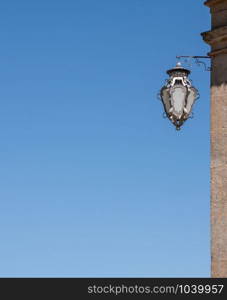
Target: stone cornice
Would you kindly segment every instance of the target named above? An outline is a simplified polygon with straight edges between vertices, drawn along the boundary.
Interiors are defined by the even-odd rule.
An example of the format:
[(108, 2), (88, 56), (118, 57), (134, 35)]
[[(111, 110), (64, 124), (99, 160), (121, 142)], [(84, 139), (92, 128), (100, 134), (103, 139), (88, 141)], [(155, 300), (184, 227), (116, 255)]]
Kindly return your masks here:
[(204, 5), (205, 5), (211, 8), (212, 7), (218, 4), (225, 2), (227, 2), (227, 0), (209, 0), (205, 2), (204, 1)]
[(217, 51), (212, 51), (206, 54), (209, 55), (207, 56), (214, 57), (221, 54), (226, 54), (227, 52), (227, 48), (223, 48), (225, 49), (215, 50)]
[(227, 26), (222, 26), (222, 27), (214, 29), (213, 30), (201, 33), (202, 37), (203, 37), (204, 41), (210, 45), (215, 45), (213, 44), (219, 43), (225, 41), (227, 41)]

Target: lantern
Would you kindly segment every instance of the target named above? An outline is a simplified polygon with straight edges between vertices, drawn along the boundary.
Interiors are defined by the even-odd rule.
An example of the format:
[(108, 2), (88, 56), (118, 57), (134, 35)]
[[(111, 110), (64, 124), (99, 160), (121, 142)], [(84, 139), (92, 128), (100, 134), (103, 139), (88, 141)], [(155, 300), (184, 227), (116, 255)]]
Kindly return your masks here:
[(169, 78), (166, 83), (166, 85), (162, 87), (160, 93), (160, 97), (164, 107), (165, 113), (169, 120), (173, 123), (178, 131), (182, 125), (192, 114), (192, 108), (195, 101), (199, 96), (199, 94), (196, 88), (192, 86), (192, 84), (188, 77), (190, 71), (182, 67), (181, 63), (177, 63), (176, 67), (173, 68), (167, 71)]

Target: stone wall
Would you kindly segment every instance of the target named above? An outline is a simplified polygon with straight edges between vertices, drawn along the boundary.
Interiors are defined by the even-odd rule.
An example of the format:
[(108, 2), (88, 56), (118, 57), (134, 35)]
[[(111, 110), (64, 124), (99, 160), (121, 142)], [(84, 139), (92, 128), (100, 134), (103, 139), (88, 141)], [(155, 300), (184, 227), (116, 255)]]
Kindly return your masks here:
[(210, 118), (211, 122), (210, 133), (211, 155), (211, 242), (211, 276), (219, 278), (222, 277), (227, 277), (227, 0), (209, 0), (204, 3), (210, 8), (211, 16), (211, 31), (202, 33), (203, 38), (211, 47), (211, 52), (207, 54), (211, 57), (211, 103)]

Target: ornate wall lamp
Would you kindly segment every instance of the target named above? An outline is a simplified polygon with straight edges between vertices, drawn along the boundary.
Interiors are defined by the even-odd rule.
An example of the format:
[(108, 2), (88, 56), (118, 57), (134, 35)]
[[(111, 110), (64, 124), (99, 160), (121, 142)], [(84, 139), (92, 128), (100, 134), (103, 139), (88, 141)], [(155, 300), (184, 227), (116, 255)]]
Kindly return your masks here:
[[(164, 109), (164, 114), (173, 124), (176, 128), (176, 130), (180, 130), (180, 129), (183, 124), (188, 118), (192, 117), (192, 109), (195, 102), (199, 97), (198, 91), (192, 84), (189, 78), (190, 71), (182, 66), (179, 61), (175, 67), (167, 71), (168, 76), (169, 74), (169, 79), (166, 80), (166, 84), (162, 87), (159, 94), (159, 98), (162, 102)], [(205, 70), (210, 71), (210, 68), (207, 68), (205, 63), (197, 59), (202, 58), (211, 58), (207, 56), (177, 56), (178, 61), (182, 58), (187, 58), (186, 62), (191, 59), (195, 59), (196, 64), (199, 65), (203, 64), (205, 66)]]

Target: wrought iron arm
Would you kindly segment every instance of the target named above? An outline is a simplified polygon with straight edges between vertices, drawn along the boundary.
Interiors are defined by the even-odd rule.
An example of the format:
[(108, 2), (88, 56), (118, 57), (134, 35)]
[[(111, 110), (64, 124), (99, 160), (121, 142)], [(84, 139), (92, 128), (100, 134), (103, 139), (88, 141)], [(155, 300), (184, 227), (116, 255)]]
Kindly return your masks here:
[(200, 60), (201, 59), (209, 59), (212, 57), (208, 56), (176, 56), (176, 58), (180, 60), (182, 58), (184, 58), (184, 62), (189, 64), (190, 66), (190, 63), (189, 63), (191, 59), (194, 59), (196, 64), (199, 66), (203, 65), (206, 72), (207, 71), (211, 71), (211, 67), (208, 67), (206, 63), (205, 62)]

